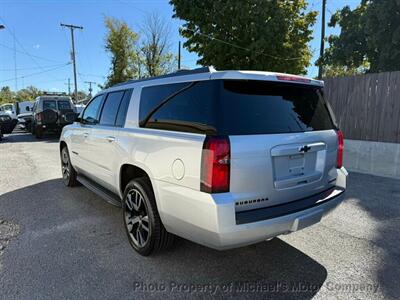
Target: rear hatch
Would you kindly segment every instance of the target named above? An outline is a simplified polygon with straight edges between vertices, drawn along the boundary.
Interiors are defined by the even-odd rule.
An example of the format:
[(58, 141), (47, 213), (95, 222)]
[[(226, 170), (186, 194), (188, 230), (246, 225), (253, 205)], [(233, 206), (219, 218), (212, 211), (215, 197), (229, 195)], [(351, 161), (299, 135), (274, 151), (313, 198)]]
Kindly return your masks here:
[(58, 105), (59, 119), (59, 123), (62, 125), (70, 124), (71, 122), (67, 116), (69, 114), (74, 113), (74, 111), (70, 101), (68, 100), (58, 100)]
[(237, 199), (236, 210), (240, 211), (275, 205), (292, 201), (316, 194), (329, 188), (335, 179), (337, 140), (333, 118), (324, 99), (321, 86), (301, 83), (247, 80), (224, 80), (223, 87), (219, 97), (220, 105), (224, 110), (220, 120), (218, 130), (220, 134), (229, 136), (231, 147), (231, 158), (230, 191)]

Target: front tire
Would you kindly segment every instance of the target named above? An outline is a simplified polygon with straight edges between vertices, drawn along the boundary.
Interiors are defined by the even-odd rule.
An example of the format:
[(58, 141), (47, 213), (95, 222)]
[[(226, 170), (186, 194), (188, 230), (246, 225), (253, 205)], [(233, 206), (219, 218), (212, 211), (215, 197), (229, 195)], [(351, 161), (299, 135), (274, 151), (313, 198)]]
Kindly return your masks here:
[(155, 198), (149, 179), (145, 178), (139, 178), (129, 182), (125, 190), (122, 205), (122, 210), (124, 225), (130, 243), (134, 250), (143, 256), (147, 256), (159, 251), (165, 250), (172, 245), (174, 237), (172, 234), (167, 232), (162, 223), (157, 208)]
[(71, 187), (79, 185), (78, 184), (76, 171), (74, 169), (71, 163), (69, 155), (67, 146), (64, 146), (61, 151), (61, 158), (62, 176), (64, 184), (68, 187)]

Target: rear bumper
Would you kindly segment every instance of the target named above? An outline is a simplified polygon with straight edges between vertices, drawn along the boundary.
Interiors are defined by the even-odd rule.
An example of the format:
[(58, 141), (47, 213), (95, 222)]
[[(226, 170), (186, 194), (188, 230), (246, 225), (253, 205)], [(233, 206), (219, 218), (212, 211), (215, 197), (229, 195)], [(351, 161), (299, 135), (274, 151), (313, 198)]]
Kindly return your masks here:
[(41, 123), (43, 124), (37, 124), (36, 126), (42, 129), (42, 130), (49, 131), (60, 131), (65, 126), (70, 124), (64, 123), (66, 124), (51, 123), (45, 124)]
[(218, 197), (189, 189), (168, 184), (164, 182), (158, 182), (152, 186), (157, 186), (156, 196), (161, 218), (167, 230), (177, 235), (206, 246), (220, 250), (228, 249), (247, 245), (263, 241), (276, 236), (297, 231), (317, 223), (328, 213), (343, 201), (345, 193), (347, 172), (343, 167), (338, 173), (335, 187), (323, 193), (282, 205), (250, 211), (237, 213), (235, 209), (234, 201), (228, 197)]

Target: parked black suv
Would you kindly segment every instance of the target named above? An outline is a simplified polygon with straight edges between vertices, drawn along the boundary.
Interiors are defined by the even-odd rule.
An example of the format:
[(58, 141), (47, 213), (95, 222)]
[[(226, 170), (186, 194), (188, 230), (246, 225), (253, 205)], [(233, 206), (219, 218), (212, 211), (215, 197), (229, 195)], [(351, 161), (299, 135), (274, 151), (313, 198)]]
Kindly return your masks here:
[(33, 133), (38, 139), (42, 138), (45, 133), (49, 132), (60, 133), (62, 129), (65, 125), (71, 124), (74, 120), (76, 116), (75, 108), (72, 102), (70, 97), (64, 96), (55, 96), (53, 95), (49, 96), (45, 95), (36, 98), (33, 108), (32, 135)]

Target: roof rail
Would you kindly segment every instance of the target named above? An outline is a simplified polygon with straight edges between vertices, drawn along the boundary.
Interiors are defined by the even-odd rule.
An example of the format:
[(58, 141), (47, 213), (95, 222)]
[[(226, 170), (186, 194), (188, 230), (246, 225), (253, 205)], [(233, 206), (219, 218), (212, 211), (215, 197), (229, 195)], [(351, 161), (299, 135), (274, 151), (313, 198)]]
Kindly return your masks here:
[(212, 66), (208, 67), (202, 67), (190, 70), (186, 69), (180, 69), (175, 72), (163, 75), (146, 78), (129, 80), (124, 82), (113, 85), (112, 87), (128, 84), (146, 81), (151, 80), (160, 79), (179, 76), (196, 74), (203, 73), (210, 73), (216, 71)]

